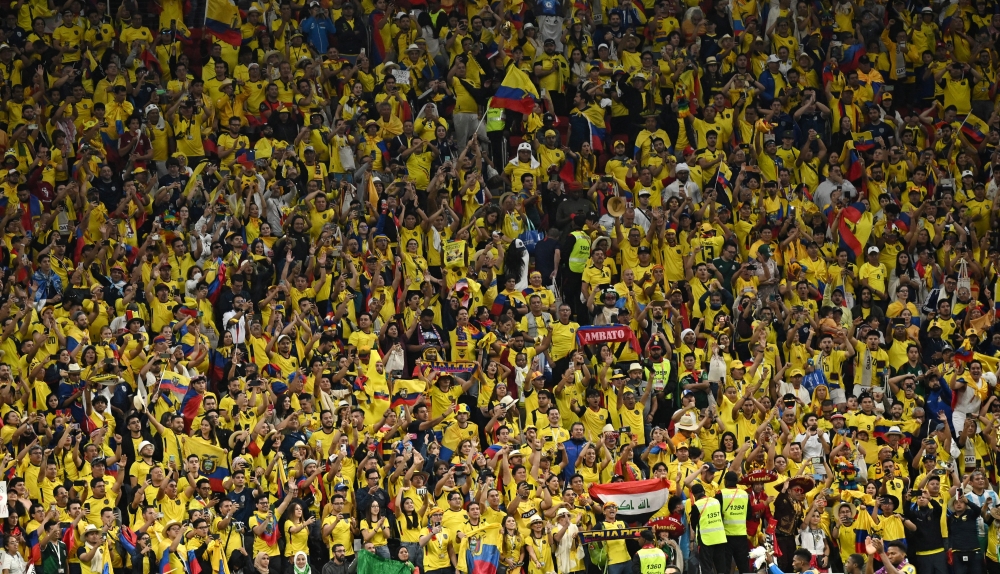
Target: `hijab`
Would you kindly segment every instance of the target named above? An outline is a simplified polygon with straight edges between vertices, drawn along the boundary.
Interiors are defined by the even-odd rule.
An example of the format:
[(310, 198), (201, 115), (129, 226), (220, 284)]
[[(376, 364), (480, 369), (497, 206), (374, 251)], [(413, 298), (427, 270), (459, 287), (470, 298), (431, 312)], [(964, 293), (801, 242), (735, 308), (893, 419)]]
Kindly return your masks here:
[[(302, 551), (298, 551), (292, 558), (292, 562), (293, 570), (294, 574), (311, 574), (311, 568), (308, 562), (308, 556)], [(300, 554), (306, 559), (306, 563), (305, 567), (300, 569), (296, 564), (296, 560)]]
[(266, 552), (260, 551), (256, 556), (254, 560), (254, 567), (256, 571), (262, 574), (268, 572), (269, 566), (262, 563), (262, 558), (268, 555)]

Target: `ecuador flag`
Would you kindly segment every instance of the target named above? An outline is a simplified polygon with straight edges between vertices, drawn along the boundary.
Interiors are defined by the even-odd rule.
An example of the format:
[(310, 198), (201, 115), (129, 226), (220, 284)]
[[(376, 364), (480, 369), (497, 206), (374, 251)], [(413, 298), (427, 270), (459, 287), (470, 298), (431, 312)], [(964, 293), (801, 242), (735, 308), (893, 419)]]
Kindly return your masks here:
[(846, 207), (834, 216), (834, 210), (829, 210), (830, 223), (835, 226), (840, 242), (840, 246), (848, 249), (848, 256), (852, 261), (861, 256), (866, 245), (872, 233), (873, 225), (873, 215), (862, 202), (857, 202)]
[(399, 379), (393, 382), (392, 408), (396, 409), (402, 406), (407, 406), (411, 407), (416, 403), (420, 396), (426, 389), (426, 384), (423, 380), (415, 379)]
[(238, 48), (242, 42), (242, 35), (241, 31), (242, 21), (238, 9), (233, 0), (207, 0), (205, 25), (210, 33), (219, 39)]
[(989, 124), (974, 114), (970, 113), (963, 122), (961, 128), (961, 133), (972, 143), (977, 146), (983, 142), (990, 129)]
[(229, 453), (221, 446), (212, 443), (197, 436), (191, 436), (184, 442), (185, 458), (194, 455), (200, 459), (200, 472), (210, 480), (213, 490), (217, 492), (223, 492), (223, 482), (230, 474), (230, 468)]
[(467, 533), (462, 540), (458, 557), (459, 564), (457, 570), (474, 574), (496, 574), (499, 565), (501, 542), (500, 523), (495, 523), (474, 529)]
[(520, 112), (524, 114), (530, 114), (533, 110), (535, 101), (539, 99), (539, 95), (529, 76), (512, 63), (508, 63), (506, 75), (494, 97), (490, 101), (490, 107), (503, 108)]

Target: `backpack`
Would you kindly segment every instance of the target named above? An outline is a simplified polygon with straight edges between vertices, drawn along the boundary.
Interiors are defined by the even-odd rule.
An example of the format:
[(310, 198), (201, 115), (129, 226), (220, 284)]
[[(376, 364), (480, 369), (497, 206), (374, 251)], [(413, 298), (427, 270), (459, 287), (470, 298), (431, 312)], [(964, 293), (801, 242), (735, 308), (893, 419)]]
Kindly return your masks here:
[[(604, 542), (591, 542), (587, 544), (587, 552), (593, 565), (605, 571), (607, 570), (609, 558), (607, 544)], [(604, 529), (603, 522), (600, 528)]]

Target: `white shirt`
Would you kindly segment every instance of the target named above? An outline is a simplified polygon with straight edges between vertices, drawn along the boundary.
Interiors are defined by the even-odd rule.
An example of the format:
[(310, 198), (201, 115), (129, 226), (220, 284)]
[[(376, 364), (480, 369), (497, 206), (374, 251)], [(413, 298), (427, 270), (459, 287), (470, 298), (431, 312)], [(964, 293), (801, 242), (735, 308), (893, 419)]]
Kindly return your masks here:
[(4, 550), (2, 551), (0, 551), (0, 570), (9, 570), (10, 574), (25, 574), (27, 563), (20, 554), (10, 555)]
[[(802, 444), (803, 456), (803, 460), (808, 460), (817, 457), (822, 457), (825, 455), (820, 437), (820, 434), (826, 435), (827, 442), (829, 442), (829, 437), (825, 431), (820, 431), (814, 436), (810, 436), (806, 434), (800, 434), (796, 436), (795, 441)], [(822, 472), (822, 468), (816, 472)]]
[[(681, 184), (680, 180), (676, 180), (662, 190), (662, 203), (665, 205), (668, 199), (681, 196)], [(684, 186), (684, 192), (691, 198), (694, 203), (701, 203), (701, 191), (699, 186), (689, 179)]]
[[(223, 314), (223, 326), (232, 336), (234, 345), (244, 344), (247, 333), (246, 317), (244, 313), (234, 310)], [(238, 320), (235, 320), (238, 314), (239, 316)]]
[(794, 387), (793, 384), (785, 381), (780, 381), (778, 388), (778, 392), (779, 398), (786, 394), (792, 394), (801, 400), (804, 404), (808, 405), (811, 401), (811, 397), (808, 390), (804, 387), (800, 385), (797, 391)]

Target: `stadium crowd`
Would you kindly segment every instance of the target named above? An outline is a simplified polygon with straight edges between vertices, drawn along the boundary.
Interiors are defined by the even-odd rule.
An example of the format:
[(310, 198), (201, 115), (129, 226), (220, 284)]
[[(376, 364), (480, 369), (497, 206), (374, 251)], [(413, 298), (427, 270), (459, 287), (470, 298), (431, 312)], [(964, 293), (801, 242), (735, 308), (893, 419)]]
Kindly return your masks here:
[(841, 572), (855, 574), (1000, 574), (1000, 499), (995, 491), (1000, 420), (1000, 284), (1000, 112), (1000, 3), (993, 0), (704, 0), (471, 0), (238, 0), (5, 0), (0, 23), (0, 472), (0, 574), (410, 574), (629, 574)]

